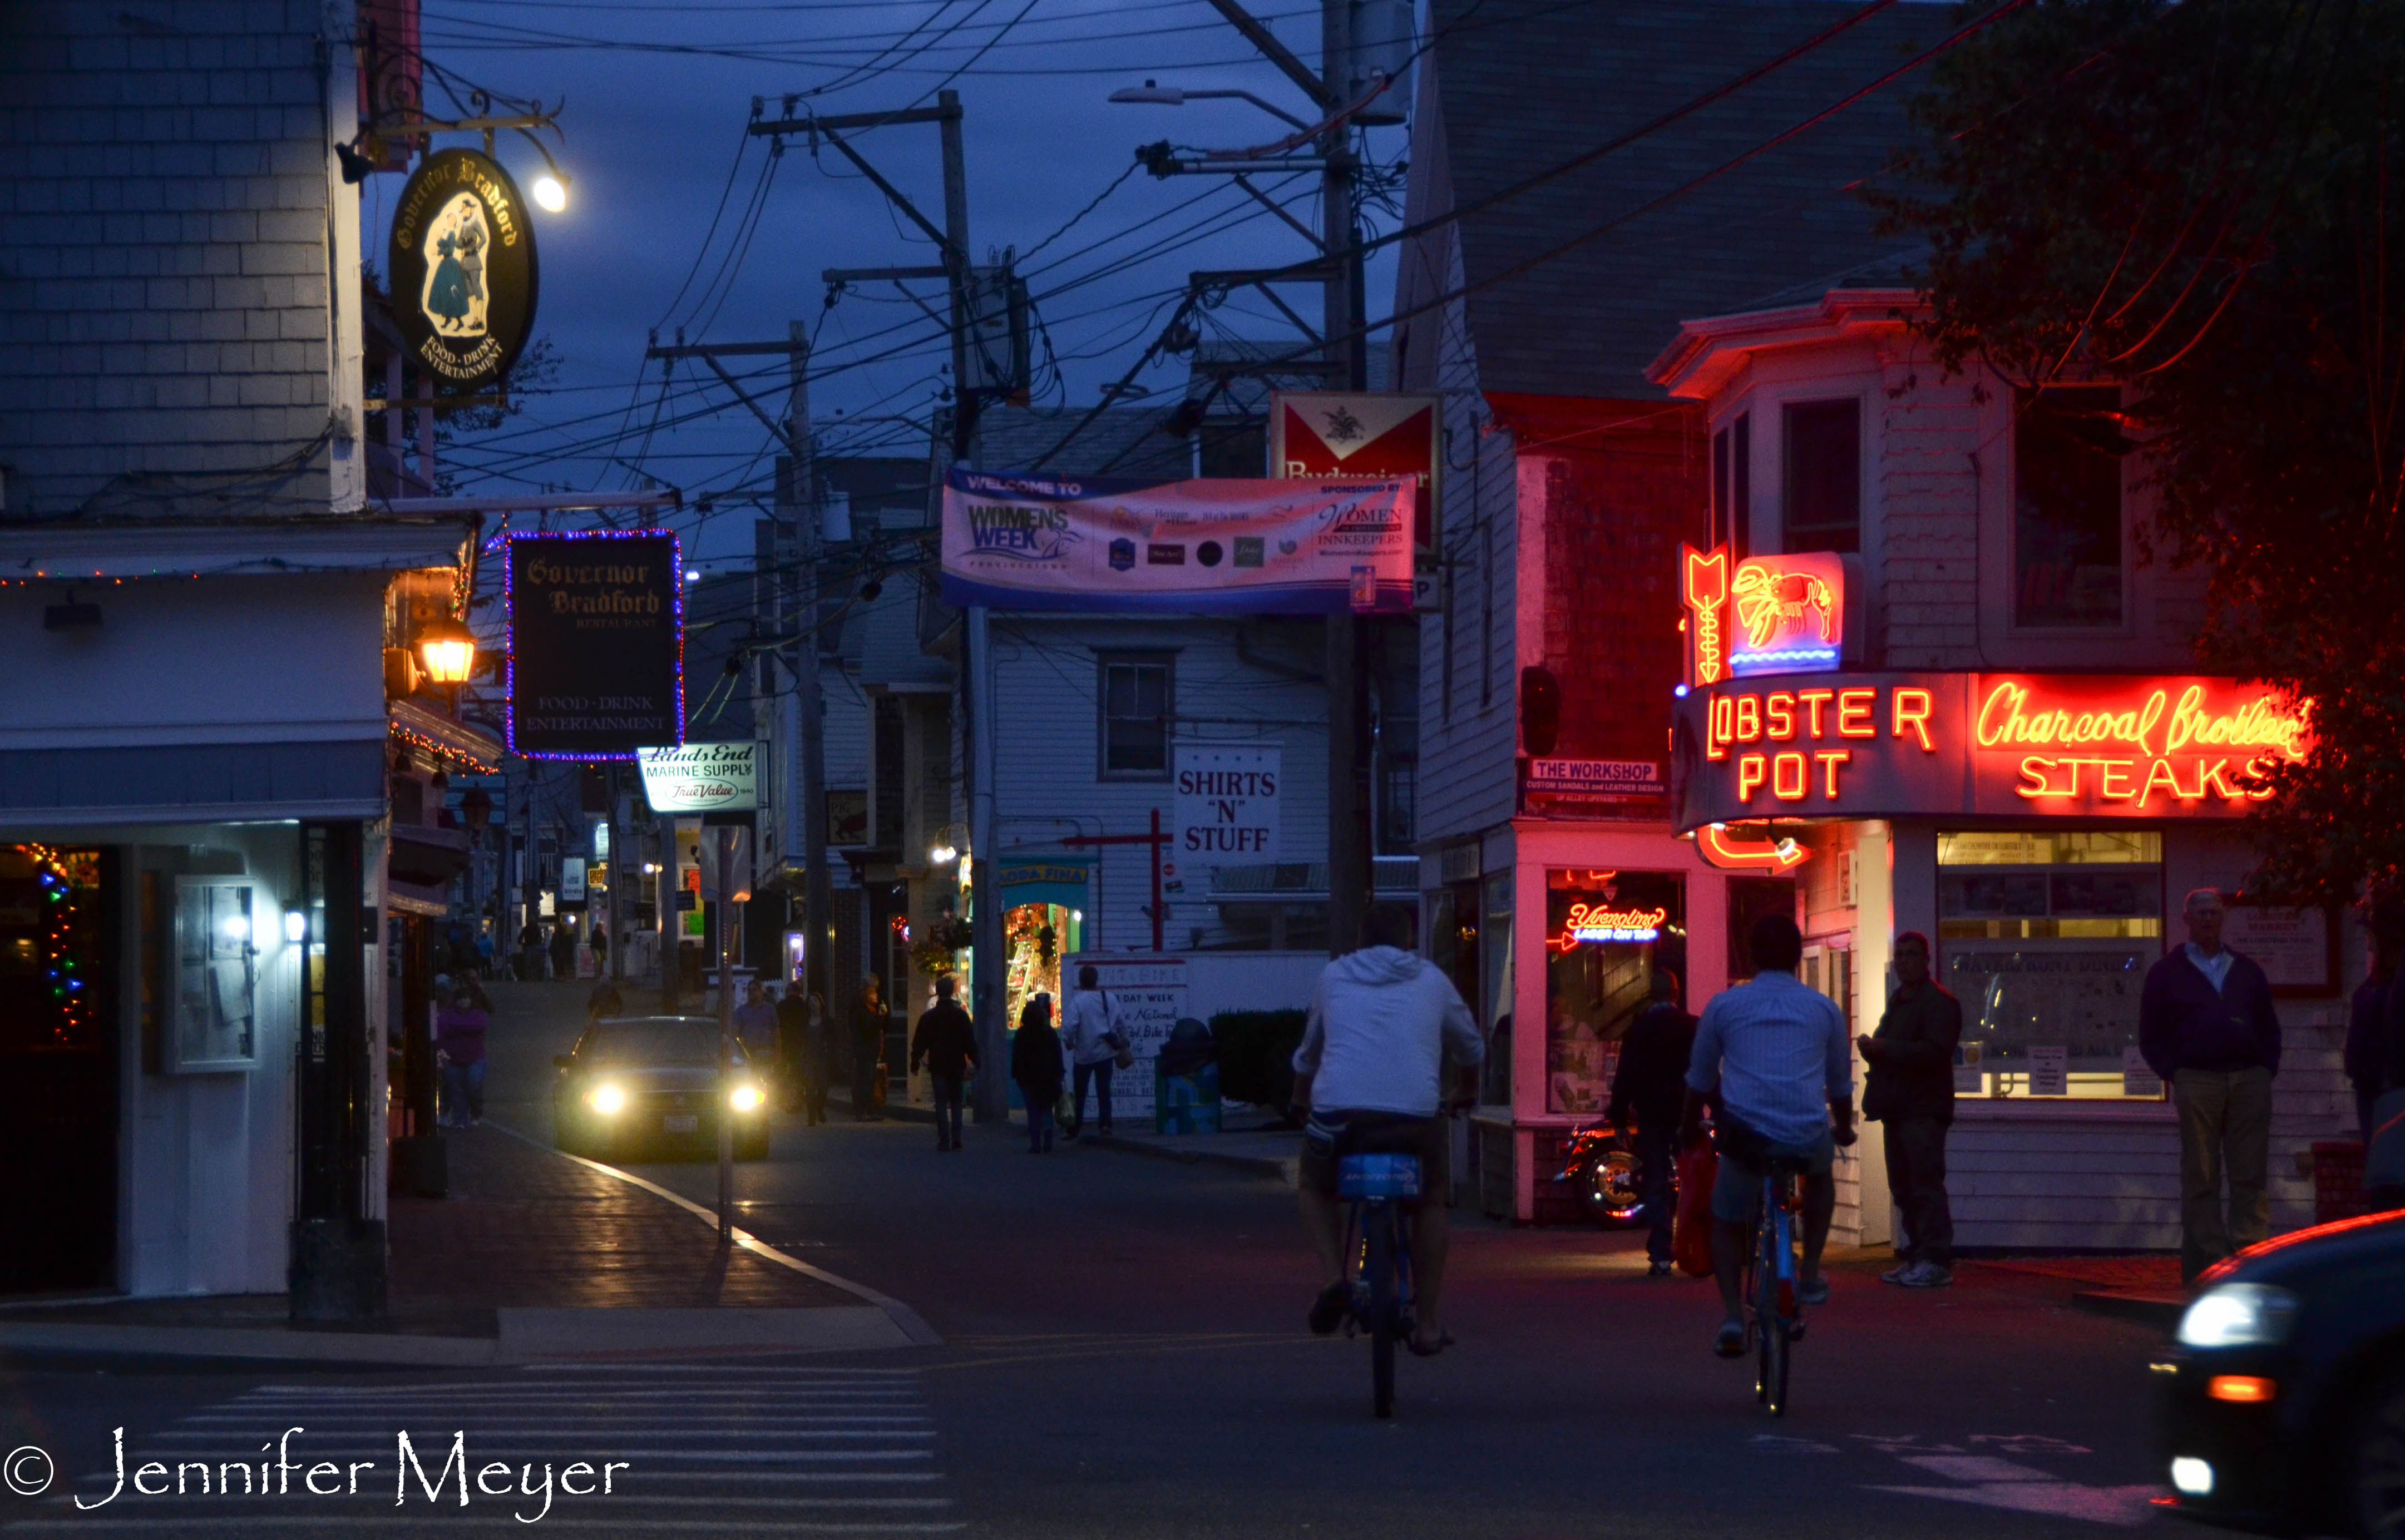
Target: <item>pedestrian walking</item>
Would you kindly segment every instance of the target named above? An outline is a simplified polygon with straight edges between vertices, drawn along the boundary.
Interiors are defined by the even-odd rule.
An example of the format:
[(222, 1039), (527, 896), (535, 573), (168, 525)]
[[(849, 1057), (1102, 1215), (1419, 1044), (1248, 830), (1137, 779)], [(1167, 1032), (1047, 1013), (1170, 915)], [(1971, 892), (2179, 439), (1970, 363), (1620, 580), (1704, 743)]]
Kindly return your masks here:
[(1649, 1276), (1661, 1277), (1672, 1273), (1676, 1141), (1696, 1022), (1679, 1003), (1680, 980), (1670, 970), (1656, 967), (1650, 975), (1650, 1003), (1630, 1025), (1623, 1040), (1608, 1108), (1609, 1117), (1624, 1141), (1633, 1137), (1638, 1156), (1640, 1190), (1648, 1225)]
[(909, 1069), (914, 1072), (923, 1064), (930, 1072), (935, 1103), (937, 1151), (956, 1151), (962, 1148), (962, 1125), (966, 1076), (977, 1061), (974, 1027), (966, 1012), (954, 1002), (955, 979), (948, 973), (935, 980), (938, 999), (920, 1018), (909, 1050)]
[(474, 937), (474, 945), (477, 960), (477, 972), (482, 977), (490, 978), (494, 976), (495, 956), (494, 940), (488, 921), (478, 928)]
[[(2180, 1131), (2183, 1239), (2181, 1263), (2183, 1281), (2190, 1281), (2218, 1259), (2267, 1238), (2269, 1231), (2268, 1177), (2272, 1082), (2280, 1065), (2281, 1033), (2267, 976), (2259, 964), (2222, 945), (2226, 904), (2217, 890), (2203, 887), (2188, 893), (2183, 906), (2187, 943), (2152, 965), (2142, 990), (2139, 1048), (2148, 1066), (2173, 1087)], [(2222, 1191), (2226, 1177), (2229, 1199), (2225, 1222)]]
[(557, 980), (572, 980), (575, 976), (576, 938), (570, 923), (564, 917), (555, 922), (549, 941), (549, 951), (553, 977)]
[(1127, 1040), (1119, 1029), (1118, 1015), (1109, 994), (1098, 987), (1098, 971), (1090, 964), (1079, 967), (1077, 991), (1069, 1001), (1062, 1029), (1063, 1045), (1073, 1063), (1073, 1126), (1067, 1132), (1072, 1139), (1091, 1139), (1084, 1134), (1086, 1094), (1090, 1084), (1095, 1088), (1098, 1134), (1108, 1138), (1112, 1132), (1112, 1083), (1117, 1055)]
[(756, 979), (748, 986), (744, 1001), (732, 1012), (732, 1025), (746, 1059), (756, 1069), (772, 1064), (777, 1057), (779, 1028), (776, 1004), (770, 1000), (766, 984)]
[(518, 976), (523, 981), (541, 981), (545, 975), (545, 953), (541, 928), (530, 917), (523, 926), (517, 937), (518, 954)]
[(869, 1120), (877, 1114), (878, 1104), (875, 1098), (884, 1040), (891, 1015), (878, 980), (873, 975), (865, 981), (851, 1013), (851, 1078), (853, 1117), (857, 1121)]
[(456, 1127), (476, 1127), (483, 1112), (488, 1015), (477, 1007), (472, 997), (464, 989), (456, 992), (445, 1008), (438, 1012), (435, 1026), (435, 1044), (441, 1062), (447, 1112), (443, 1121)]
[(1950, 1286), (1954, 1238), (1946, 1184), (1946, 1145), (1954, 1112), (1952, 1067), (1963, 1023), (1959, 1000), (1931, 978), (1931, 945), (1925, 934), (1908, 931), (1896, 936), (1892, 954), (1898, 985), (1875, 1032), (1856, 1039), (1867, 1068), (1863, 1101), (1864, 1117), (1883, 1123), (1885, 1161), (1892, 1198), (1904, 1216), (1906, 1244), (1897, 1248), (1899, 1265), (1880, 1274), (1883, 1281), (1917, 1288)]
[(622, 994), (613, 982), (605, 978), (598, 981), (594, 988), (589, 992), (586, 1006), (588, 1021), (598, 1021), (624, 1016), (626, 1009)]
[(1031, 1154), (1048, 1153), (1054, 1147), (1053, 1113), (1063, 1085), (1064, 1068), (1060, 1037), (1053, 1025), (1051, 996), (1040, 991), (1023, 1006), (1011, 1051), (1010, 1073), (1020, 1091), (1026, 1111)]
[(2361, 1136), (2368, 1144), (2373, 1132), (2373, 1108), (2384, 1093), (2405, 1086), (2405, 1056), (2390, 1027), (2392, 1000), (2400, 959), (2405, 959), (2405, 903), (2385, 899), (2373, 902), (2368, 917), (2370, 954), (2367, 976), (2352, 998), (2349, 1029), (2344, 1048), (2344, 1068), (2356, 1095)]
[(611, 942), (604, 924), (597, 919), (592, 928), (588, 943), (595, 957), (597, 973), (606, 974), (608, 956)]

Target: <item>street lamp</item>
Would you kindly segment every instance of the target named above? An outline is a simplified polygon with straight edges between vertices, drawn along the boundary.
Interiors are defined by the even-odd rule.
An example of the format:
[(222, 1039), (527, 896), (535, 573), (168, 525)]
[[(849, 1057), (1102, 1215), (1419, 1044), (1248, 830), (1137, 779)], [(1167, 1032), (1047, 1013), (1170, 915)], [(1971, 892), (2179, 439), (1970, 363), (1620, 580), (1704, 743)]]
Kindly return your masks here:
[(439, 618), (420, 628), (415, 643), (424, 671), (431, 682), (454, 688), (466, 682), (473, 670), (477, 645), (471, 631), (454, 619)]
[(1113, 104), (1180, 106), (1190, 101), (1212, 99), (1242, 99), (1299, 129), (1308, 129), (1311, 125), (1249, 91), (1232, 89), (1185, 90), (1174, 87), (1162, 87), (1148, 78), (1141, 88), (1127, 88), (1111, 93), (1107, 100)]

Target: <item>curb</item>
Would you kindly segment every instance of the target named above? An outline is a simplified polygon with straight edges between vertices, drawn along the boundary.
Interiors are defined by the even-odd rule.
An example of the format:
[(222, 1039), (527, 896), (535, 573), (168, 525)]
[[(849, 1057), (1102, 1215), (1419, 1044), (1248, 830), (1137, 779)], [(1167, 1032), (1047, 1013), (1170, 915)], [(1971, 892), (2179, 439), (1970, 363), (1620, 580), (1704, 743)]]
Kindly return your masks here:
[(0, 1351), (131, 1358), (326, 1364), (353, 1367), (413, 1368), (486, 1367), (504, 1362), (498, 1338), (289, 1331), (261, 1328), (35, 1323), (10, 1322), (0, 1325)]
[(1212, 1165), (1277, 1180), (1291, 1188), (1299, 1183), (1299, 1156), (1278, 1156), (1254, 1155), (1196, 1148), (1173, 1148), (1139, 1140), (1125, 1139), (1114, 1136), (1095, 1136), (1090, 1141), (1095, 1147), (1184, 1164)]
[(2188, 1302), (2184, 1296), (2149, 1294), (2131, 1291), (2085, 1290), (2074, 1292), (2072, 1297), (2073, 1308), (2093, 1314), (2132, 1321), (2169, 1332), (2175, 1329)]

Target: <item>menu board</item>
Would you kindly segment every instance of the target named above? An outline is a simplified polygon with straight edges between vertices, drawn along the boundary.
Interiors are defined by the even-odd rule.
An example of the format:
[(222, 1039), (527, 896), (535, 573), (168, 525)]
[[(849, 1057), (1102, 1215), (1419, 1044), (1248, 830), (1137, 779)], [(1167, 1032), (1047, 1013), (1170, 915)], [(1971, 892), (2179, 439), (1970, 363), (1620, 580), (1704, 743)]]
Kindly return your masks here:
[(2320, 908), (2240, 904), (2229, 907), (2224, 928), (2224, 945), (2259, 963), (2275, 991), (2298, 995), (2335, 995), (2338, 987), (2329, 911)]

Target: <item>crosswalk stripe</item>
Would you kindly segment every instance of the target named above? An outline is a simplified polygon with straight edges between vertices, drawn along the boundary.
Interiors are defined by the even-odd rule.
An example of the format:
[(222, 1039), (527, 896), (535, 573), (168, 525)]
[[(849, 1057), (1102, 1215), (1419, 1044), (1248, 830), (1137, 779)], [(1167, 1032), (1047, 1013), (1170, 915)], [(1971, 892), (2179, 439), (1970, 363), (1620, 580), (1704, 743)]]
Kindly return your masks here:
[[(197, 1530), (329, 1527), (329, 1516), (265, 1515), (187, 1517), (97, 1517), (86, 1515), (71, 1519), (20, 1520), (0, 1525), (0, 1533), (23, 1533), (165, 1531), (188, 1533)], [(954, 1533), (968, 1527), (962, 1521), (902, 1522), (771, 1522), (682, 1520), (643, 1520), (645, 1531), (706, 1533), (910, 1534)], [(505, 1514), (498, 1517), (409, 1514), (344, 1515), (338, 1521), (343, 1530), (406, 1525), (415, 1528), (507, 1528), (523, 1533), (532, 1524)], [(628, 1521), (621, 1519), (580, 1519), (554, 1515), (539, 1520), (545, 1529), (624, 1531)]]

